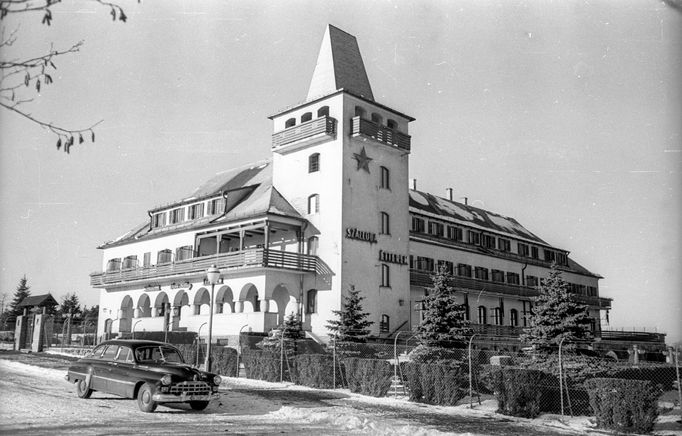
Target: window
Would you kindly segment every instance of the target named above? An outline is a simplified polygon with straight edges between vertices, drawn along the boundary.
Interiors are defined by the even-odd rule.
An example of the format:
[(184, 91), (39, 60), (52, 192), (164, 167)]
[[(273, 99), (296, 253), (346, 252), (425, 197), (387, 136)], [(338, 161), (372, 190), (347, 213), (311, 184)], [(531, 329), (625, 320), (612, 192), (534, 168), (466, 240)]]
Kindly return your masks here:
[(364, 118), (366, 112), (365, 109), (359, 106), (355, 106), (355, 110), (354, 112), (356, 117), (359, 117)]
[(390, 235), (390, 218), (388, 213), (382, 212), (380, 214), (380, 233), (386, 235)]
[(538, 286), (538, 277), (529, 275), (530, 276), (526, 276), (526, 285), (530, 287), (534, 287)]
[(188, 210), (188, 219), (192, 220), (197, 219), (203, 217), (204, 213), (204, 203), (201, 203), (190, 206)]
[(308, 171), (309, 173), (318, 172), (320, 168), (320, 154), (318, 153), (314, 153), (309, 156), (308, 161)]
[(479, 306), (478, 309), (478, 323), (481, 324), (487, 324), (487, 312), (485, 307), (483, 306)]
[(107, 272), (119, 271), (121, 268), (121, 259), (119, 258), (116, 258), (108, 260), (107, 264), (106, 271)]
[(551, 262), (555, 261), (556, 257), (556, 253), (553, 251), (546, 249), (544, 249), (544, 260), (550, 262)]
[(306, 305), (306, 313), (310, 314), (315, 313), (316, 313), (317, 290), (313, 289), (312, 289), (307, 292)]
[(143, 263), (143, 267), (149, 267), (151, 264), (151, 252), (146, 252), (145, 254), (144, 252)]
[(468, 298), (468, 294), (465, 293), (464, 296), (465, 317), (466, 322), (467, 321), (470, 321), (470, 310)]
[(380, 174), (381, 178), (380, 183), (380, 188), (385, 189), (390, 189), (390, 173), (389, 169), (381, 165), (380, 170)]
[(426, 257), (417, 257), (417, 269), (422, 271), (433, 272), (434, 270), (434, 259)]
[(493, 282), (498, 282), (503, 283), (504, 281), (504, 272), (499, 270), (493, 269), (491, 272)]
[(161, 227), (165, 225), (166, 217), (166, 212), (161, 212), (163, 213), (158, 213), (153, 215), (152, 227), (155, 228)]
[(520, 283), (520, 278), (519, 274), (512, 272), (507, 272), (507, 283), (515, 285), (519, 285)]
[(481, 234), (481, 246), (487, 248), (495, 248), (495, 237), (490, 235), (485, 234)]
[(467, 277), (472, 277), (472, 272), (471, 265), (463, 264), (462, 265), (461, 263), (457, 265), (457, 274), (458, 276)]
[(501, 308), (497, 307), (493, 309), (493, 324), (496, 325), (502, 325), (502, 313)]
[(500, 251), (506, 252), (510, 252), (511, 250), (511, 241), (508, 239), (502, 238), (498, 238), (498, 246)]
[(451, 240), (460, 241), (462, 241), (463, 237), (463, 233), (461, 228), (452, 226), (448, 226), (447, 229), (447, 238)]
[(169, 217), (169, 224), (173, 224), (181, 222), (184, 220), (184, 208), (176, 208), (171, 211)]
[(568, 265), (567, 255), (565, 253), (557, 252), (556, 255), (556, 262), (560, 265)]
[(308, 238), (307, 249), (307, 254), (310, 255), (317, 255), (319, 240), (317, 236), (312, 236)]
[(424, 233), (425, 231), (425, 222), (422, 218), (412, 217), (412, 230), (413, 232)]
[(157, 265), (169, 263), (172, 261), (172, 251), (169, 249), (166, 249), (159, 251), (157, 255)]
[(137, 256), (135, 255), (129, 255), (131, 256), (126, 256), (123, 260), (122, 268), (124, 269), (128, 269), (137, 268)]
[(390, 267), (386, 264), (382, 264), (381, 267), (382, 274), (381, 279), (381, 286), (386, 287), (390, 287)]
[(539, 259), (539, 251), (538, 247), (532, 246), (531, 249), (531, 257), (535, 259)]
[(377, 124), (377, 125), (381, 125), (383, 120), (382, 116), (376, 113), (372, 113), (371, 116), (371, 121)]
[(208, 206), (207, 215), (212, 215), (219, 214), (225, 212), (225, 199), (221, 197), (221, 198), (214, 199), (210, 201), (209, 200)]
[(587, 290), (588, 296), (595, 297), (597, 296), (597, 287), (589, 286), (587, 286)]
[(476, 245), (480, 245), (480, 238), (481, 234), (478, 232), (474, 232), (476, 231), (469, 230), (468, 233), (468, 242), (471, 244)]
[(329, 116), (329, 106), (322, 106), (324, 107), (320, 107), (317, 112), (317, 117)]
[(520, 243), (517, 244), (518, 250), (518, 254), (521, 256), (528, 257), (530, 253), (529, 248), (530, 247), (526, 244)]
[(186, 246), (178, 247), (176, 250), (176, 260), (179, 261), (193, 258), (193, 246), (189, 245), (191, 246)]
[(524, 301), (522, 302), (523, 306), (523, 326), (526, 327), (530, 324), (529, 320), (530, 316), (532, 313), (532, 302), (528, 301)]
[(381, 318), (380, 327), (380, 332), (383, 333), (388, 333), (390, 329), (390, 318), (387, 314), (382, 314)]
[(312, 214), (320, 212), (319, 211), (319, 194), (313, 194), (308, 197), (308, 214)]
[(518, 311), (515, 309), (511, 309), (510, 314), (510, 325), (513, 327), (517, 327), (518, 325)]
[(287, 128), (292, 127), (296, 125), (296, 119), (294, 118), (290, 118), (286, 120), (285, 124), (285, 128)]
[(103, 356), (102, 354), (102, 359), (111, 360), (113, 360), (116, 356), (118, 352), (119, 346), (117, 345), (109, 345), (104, 352)]
[(443, 267), (447, 273), (452, 275), (454, 272), (453, 273), (454, 268), (454, 264), (452, 262), (443, 260), (438, 260), (437, 264), (438, 266), (438, 271), (440, 271)]
[(488, 280), (488, 270), (487, 268), (479, 267), (475, 267), (475, 278), (481, 280)]
[(443, 237), (444, 231), (444, 225), (441, 223), (432, 221), (428, 221), (428, 233), (435, 236), (442, 237)]
[(396, 121), (392, 119), (387, 119), (387, 127), (391, 129), (397, 129), (398, 126)]
[(312, 120), (312, 113), (310, 112), (305, 112), (301, 117), (301, 123), (306, 122)]

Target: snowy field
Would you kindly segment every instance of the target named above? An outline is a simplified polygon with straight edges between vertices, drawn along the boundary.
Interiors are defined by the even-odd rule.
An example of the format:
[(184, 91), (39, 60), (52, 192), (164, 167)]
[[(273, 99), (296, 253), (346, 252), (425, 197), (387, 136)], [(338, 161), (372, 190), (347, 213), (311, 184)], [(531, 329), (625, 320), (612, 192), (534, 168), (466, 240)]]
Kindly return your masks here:
[[(328, 435), (342, 434), (411, 435), (494, 435), (609, 434), (595, 429), (590, 417), (567, 418), (556, 415), (546, 415), (534, 420), (506, 417), (494, 413), (496, 405), (494, 400), (488, 400), (470, 410), (468, 404), (452, 407), (426, 406), (399, 399), (366, 397), (343, 390), (319, 390), (283, 383), (271, 383), (247, 379), (226, 378), (221, 388), (222, 398), (203, 412), (195, 412), (185, 406), (161, 407), (153, 415), (140, 412), (135, 401), (97, 393), (89, 400), (77, 399), (74, 386), (64, 380), (64, 362), (55, 368), (30, 365), (19, 361), (0, 359), (0, 434), (179, 434), (202, 433), (245, 434), (305, 434)], [(675, 421), (679, 419), (679, 408), (677, 414), (662, 417), (656, 435), (682, 435), (682, 428)]]

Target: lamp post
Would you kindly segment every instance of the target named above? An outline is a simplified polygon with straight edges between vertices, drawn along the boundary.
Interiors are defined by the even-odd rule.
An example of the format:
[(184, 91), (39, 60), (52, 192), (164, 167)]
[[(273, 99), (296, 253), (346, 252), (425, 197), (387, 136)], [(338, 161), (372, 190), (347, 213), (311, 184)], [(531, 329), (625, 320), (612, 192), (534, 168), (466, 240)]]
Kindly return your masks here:
[(205, 361), (205, 365), (206, 371), (211, 372), (211, 353), (212, 331), (212, 326), (214, 307), (214, 291), (215, 285), (218, 281), (220, 277), (220, 271), (215, 265), (210, 266), (206, 272), (207, 280), (211, 285), (211, 289), (209, 305), (208, 339), (207, 345), (207, 349)]

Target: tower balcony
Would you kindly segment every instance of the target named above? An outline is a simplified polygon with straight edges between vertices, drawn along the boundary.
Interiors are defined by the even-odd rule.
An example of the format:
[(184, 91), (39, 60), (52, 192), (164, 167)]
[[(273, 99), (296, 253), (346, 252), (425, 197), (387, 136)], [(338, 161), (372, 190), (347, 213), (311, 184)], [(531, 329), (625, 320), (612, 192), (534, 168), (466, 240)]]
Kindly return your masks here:
[(286, 146), (287, 150), (291, 150), (300, 148), (331, 139), (335, 136), (336, 130), (336, 120), (325, 115), (319, 118), (304, 122), (298, 125), (290, 127), (272, 135), (272, 148), (275, 152)]
[(257, 268), (275, 268), (300, 273), (322, 274), (325, 267), (323, 262), (316, 256), (284, 251), (260, 248), (200, 257), (145, 267), (139, 267), (102, 272), (95, 272), (90, 275), (90, 285), (96, 288), (104, 288), (115, 285), (130, 285), (143, 282), (150, 279), (182, 279), (186, 280), (205, 275), (206, 269), (212, 265), (216, 265), (223, 273), (237, 272)]
[(352, 126), (351, 135), (355, 137), (359, 136), (372, 139), (381, 143), (389, 145), (400, 149), (409, 152), (411, 148), (411, 136), (399, 132), (391, 128), (381, 126), (374, 122), (360, 117), (359, 115), (352, 118)]

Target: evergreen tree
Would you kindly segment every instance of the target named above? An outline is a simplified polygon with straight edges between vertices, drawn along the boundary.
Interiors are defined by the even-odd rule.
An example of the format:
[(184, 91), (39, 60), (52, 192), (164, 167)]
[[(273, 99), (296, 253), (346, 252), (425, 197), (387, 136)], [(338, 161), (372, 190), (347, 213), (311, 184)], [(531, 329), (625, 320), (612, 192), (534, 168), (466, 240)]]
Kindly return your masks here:
[(421, 344), (428, 347), (453, 348), (463, 346), (467, 336), (471, 334), (471, 329), (468, 327), (469, 323), (466, 319), (466, 305), (457, 303), (454, 289), (450, 285), (452, 277), (445, 267), (441, 266), (436, 274), (431, 276), (433, 284), (423, 302), (424, 311), (422, 320), (418, 328), (418, 333)]
[(590, 321), (587, 307), (574, 301), (569, 294), (567, 285), (561, 276), (561, 272), (553, 262), (547, 278), (542, 280), (539, 290), (541, 294), (533, 299), (534, 305), (530, 319), (530, 325), (520, 337), (521, 342), (534, 346), (536, 350), (546, 353), (555, 350), (563, 337), (566, 349), (575, 348), (575, 341), (585, 341), (593, 338), (589, 329)]
[(60, 305), (58, 309), (58, 313), (61, 317), (65, 316), (70, 312), (74, 318), (80, 318), (83, 313), (78, 297), (75, 292), (71, 293), (67, 293), (64, 297), (63, 295)]
[(30, 288), (27, 284), (27, 279), (25, 275), (20, 279), (18, 286), (15, 291), (13, 299), (10, 305), (9, 311), (11, 312), (7, 322), (14, 323), (16, 317), (23, 314), (23, 308), (17, 306), (27, 297), (30, 296)]
[(361, 302), (365, 298), (360, 296), (360, 291), (351, 286), (348, 295), (344, 297), (344, 302), (341, 310), (332, 312), (339, 319), (329, 320), (326, 327), (332, 334), (338, 342), (347, 342), (364, 343), (370, 333), (369, 327), (374, 323), (367, 320), (369, 313), (363, 311)]

